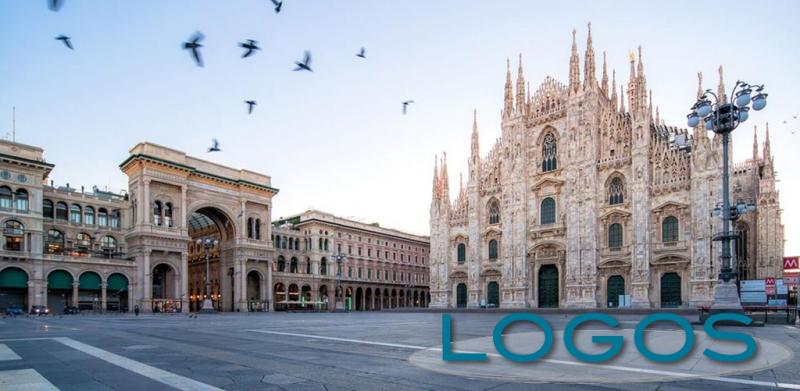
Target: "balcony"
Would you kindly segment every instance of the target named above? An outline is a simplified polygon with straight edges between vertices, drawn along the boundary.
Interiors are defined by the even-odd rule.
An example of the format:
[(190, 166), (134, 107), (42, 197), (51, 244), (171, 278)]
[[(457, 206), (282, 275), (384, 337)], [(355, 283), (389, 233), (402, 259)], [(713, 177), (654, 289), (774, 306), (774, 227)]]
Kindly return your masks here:
[(599, 254), (601, 258), (607, 258), (616, 257), (623, 258), (630, 257), (631, 253), (631, 245), (623, 245), (618, 247), (603, 247), (599, 248)]
[(664, 242), (658, 241), (651, 244), (652, 251), (654, 255), (658, 255), (670, 253), (676, 253), (689, 251), (689, 246), (687, 241), (682, 241)]
[(566, 231), (564, 224), (558, 223), (548, 224), (544, 225), (538, 224), (531, 226), (529, 230), (530, 237), (534, 240), (543, 238), (552, 237), (563, 236)]

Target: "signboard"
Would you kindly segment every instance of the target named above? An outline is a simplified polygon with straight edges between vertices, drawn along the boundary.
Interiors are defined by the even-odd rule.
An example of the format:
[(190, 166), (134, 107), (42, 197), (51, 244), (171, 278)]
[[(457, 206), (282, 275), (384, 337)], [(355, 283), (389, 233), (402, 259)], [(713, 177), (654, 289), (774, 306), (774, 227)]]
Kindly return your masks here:
[(767, 304), (766, 281), (764, 280), (743, 280), (739, 282), (740, 286), (740, 300), (742, 304), (759, 305)]
[(784, 275), (783, 282), (785, 286), (800, 286), (800, 272), (784, 272)]
[(796, 269), (800, 269), (800, 257), (794, 256), (792, 257), (784, 257), (783, 260), (783, 269), (786, 270)]
[(741, 280), (740, 283), (740, 291), (765, 291), (765, 280)]
[(770, 306), (780, 307), (783, 306), (787, 306), (787, 299), (769, 299), (768, 304)]
[(779, 295), (787, 295), (788, 293), (788, 286), (786, 286), (783, 279), (777, 279), (776, 282), (776, 294)]
[(772, 295), (776, 294), (776, 286), (775, 279), (772, 277), (768, 277), (766, 278), (765, 279), (765, 291), (767, 295)]
[(758, 304), (762, 305), (767, 303), (767, 296), (764, 291), (756, 292), (744, 292), (744, 291), (740, 293), (740, 300), (742, 304)]

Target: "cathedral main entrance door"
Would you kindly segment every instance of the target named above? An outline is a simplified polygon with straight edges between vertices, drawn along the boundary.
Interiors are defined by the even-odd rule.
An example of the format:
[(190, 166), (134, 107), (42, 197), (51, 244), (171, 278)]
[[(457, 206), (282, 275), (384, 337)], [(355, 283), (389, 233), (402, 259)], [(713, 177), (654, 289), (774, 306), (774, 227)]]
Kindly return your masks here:
[(661, 308), (674, 308), (682, 305), (681, 294), (681, 279), (679, 275), (673, 271), (669, 273), (665, 273), (661, 278), (661, 287), (660, 291), (661, 295)]
[(539, 269), (538, 282), (538, 288), (539, 308), (554, 308), (558, 307), (559, 300), (558, 271), (555, 265), (544, 265)]
[(499, 307), (499, 286), (497, 282), (493, 281), (488, 283), (487, 290), (487, 300), (489, 306)]
[(462, 283), (461, 283), (457, 285), (457, 308), (465, 308), (467, 305), (467, 289), (466, 284)]
[(607, 282), (607, 300), (608, 308), (615, 308), (619, 307), (619, 296), (625, 294), (625, 285), (624, 278), (618, 275), (614, 275), (609, 278)]

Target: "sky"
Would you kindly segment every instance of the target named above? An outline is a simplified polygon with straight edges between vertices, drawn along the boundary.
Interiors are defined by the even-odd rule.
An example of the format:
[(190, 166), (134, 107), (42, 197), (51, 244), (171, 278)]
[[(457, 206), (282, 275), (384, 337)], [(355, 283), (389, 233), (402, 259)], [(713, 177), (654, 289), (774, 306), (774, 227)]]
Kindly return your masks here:
[[(16, 106), (16, 140), (44, 148), (47, 161), (57, 164), (50, 178), (58, 185), (127, 189), (127, 178), (117, 167), (136, 143), (147, 140), (222, 164), (266, 173), (280, 192), (273, 200), (275, 219), (313, 208), (418, 234), (428, 234), (434, 156), (447, 151), (451, 196), (456, 196), (459, 172), (467, 169), (473, 108), (477, 110), (482, 153), (488, 152), (499, 133), (507, 57), (516, 71), (518, 54), (522, 54), (525, 76), (534, 90), (546, 75), (567, 83), (572, 28), (576, 28), (582, 69), (587, 23), (591, 21), (598, 71), (604, 50), (620, 84), (628, 80), (628, 53), (641, 44), (648, 85), (666, 123), (684, 127), (686, 113), (695, 100), (697, 71), (705, 74), (705, 88), (717, 88), (717, 68), (722, 63), (728, 89), (739, 79), (766, 86), (770, 103), (734, 133), (734, 162), (751, 156), (753, 125), (758, 125), (759, 139), (764, 140), (764, 124), (769, 121), (772, 148), (778, 173), (787, 255), (800, 254), (800, 200), (796, 167), (800, 166), (799, 144), (800, 114), (800, 44), (800, 3), (793, 1), (743, 2), (689, 1), (423, 1), (359, 1), (285, 0), (281, 14), (275, 14), (269, 0), (211, 1), (113, 1), (67, 0), (59, 13), (49, 11), (44, 0), (0, 0), (0, 136), (10, 137), (12, 106)], [(206, 35), (202, 52), (206, 67), (196, 67), (181, 44), (197, 30)], [(263, 50), (244, 60), (237, 43), (249, 38), (258, 40)], [(313, 72), (292, 72), (293, 63), (306, 51), (311, 50)], [(211, 154), (205, 152), (214, 136), (221, 141), (223, 152)], [(53, 38), (61, 33), (72, 37), (74, 52)], [(248, 116), (244, 100), (258, 100), (254, 113)], [(415, 100), (405, 117), (401, 113), (402, 100)], [(366, 48), (366, 60), (354, 56), (362, 46)]]

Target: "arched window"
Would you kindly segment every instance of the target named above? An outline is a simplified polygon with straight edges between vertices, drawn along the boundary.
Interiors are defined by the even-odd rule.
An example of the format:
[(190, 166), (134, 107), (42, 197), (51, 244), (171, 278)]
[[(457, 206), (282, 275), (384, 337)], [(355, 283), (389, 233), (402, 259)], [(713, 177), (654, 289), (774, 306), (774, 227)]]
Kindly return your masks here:
[(610, 205), (621, 204), (624, 202), (624, 185), (622, 180), (620, 177), (616, 177), (611, 180), (609, 185), (608, 192), (608, 201)]
[(90, 235), (86, 233), (82, 232), (76, 236), (76, 246), (79, 248), (83, 250), (87, 250), (91, 248), (91, 244), (92, 240)]
[(68, 218), (68, 208), (66, 203), (62, 202), (58, 202), (56, 205), (56, 209), (55, 214), (56, 220), (63, 221), (67, 222)]
[(555, 200), (551, 197), (547, 197), (541, 202), (540, 209), (540, 225), (554, 224), (556, 220), (556, 207)]
[(323, 275), (327, 275), (327, 262), (326, 258), (322, 258), (320, 264), (320, 274)]
[(307, 258), (306, 264), (306, 268), (305, 273), (307, 274), (311, 274), (311, 260)]
[(666, 243), (677, 242), (679, 237), (679, 230), (678, 219), (673, 216), (668, 216), (663, 220), (662, 225), (662, 242)]
[(247, 221), (247, 237), (251, 239), (254, 238), (254, 219), (252, 218), (248, 218)]
[(551, 171), (557, 169), (557, 142), (552, 132), (548, 132), (545, 136), (543, 140), (542, 147), (542, 172), (546, 172)]
[(17, 211), (27, 211), (29, 206), (28, 192), (24, 189), (21, 188), (16, 191), (15, 198), (16, 207)]
[(261, 223), (260, 219), (256, 219), (255, 222), (255, 237), (257, 240), (261, 240), (261, 233), (260, 231)]
[(91, 206), (86, 206), (84, 209), (84, 225), (90, 226), (95, 224), (95, 209)]
[(498, 224), (500, 221), (500, 212), (499, 203), (497, 200), (493, 200), (490, 204), (488, 213), (489, 217), (489, 224)]
[(46, 219), (53, 219), (54, 217), (54, 206), (52, 201), (48, 199), (44, 199), (43, 202), (43, 217)]
[(108, 224), (108, 213), (106, 209), (104, 208), (99, 208), (98, 211), (97, 222), (98, 226), (103, 227), (107, 226)]
[(457, 247), (457, 260), (458, 264), (462, 264), (465, 263), (466, 253), (466, 248), (465, 244), (461, 243), (459, 243)]
[(298, 273), (298, 263), (297, 259), (293, 257), (292, 259), (291, 257), (290, 268), (290, 273)]
[(278, 271), (281, 272), (285, 272), (286, 266), (285, 258), (282, 256), (281, 255), (278, 259)]
[(614, 223), (609, 226), (608, 231), (608, 247), (611, 249), (617, 249), (621, 247), (623, 243), (623, 238), (622, 225), (618, 223)]
[(319, 238), (318, 241), (318, 250), (322, 251), (324, 247), (324, 242), (323, 238)]
[(496, 260), (498, 257), (498, 244), (497, 240), (493, 239), (489, 241), (488, 246), (488, 250), (489, 254), (488, 255), (490, 260)]
[(274, 247), (277, 248), (281, 248), (281, 237), (279, 236), (275, 236), (274, 239)]
[(162, 221), (161, 222), (162, 210), (162, 204), (160, 201), (156, 200), (153, 204), (153, 224), (159, 226), (161, 225)]
[(173, 225), (173, 207), (171, 202), (166, 202), (164, 205), (164, 225), (168, 227), (172, 227)]
[(283, 249), (287, 249), (287, 245), (289, 241), (288, 240), (286, 236), (284, 236), (282, 242), (282, 247)]
[(101, 240), (101, 248), (104, 249), (108, 249), (115, 250), (117, 246), (117, 242), (115, 238), (107, 235), (108, 236), (104, 236)]
[(82, 220), (82, 209), (80, 205), (76, 204), (72, 204), (70, 208), (70, 222), (74, 224), (80, 224)]
[(120, 228), (120, 211), (117, 209), (113, 210), (109, 216), (110, 218), (110, 226), (113, 228)]
[(329, 251), (329, 241), (330, 240), (326, 239), (324, 241), (324, 251)]
[(0, 189), (0, 208), (5, 209), (12, 209), (12, 192), (10, 188), (6, 186), (2, 186)]
[(45, 248), (46, 252), (55, 254), (63, 252), (64, 248), (64, 238), (63, 233), (59, 231), (54, 229), (50, 229), (47, 234), (46, 240), (46, 244)]
[(4, 249), (10, 251), (22, 251), (23, 247), (22, 244), (24, 232), (24, 226), (19, 222), (15, 220), (9, 220), (5, 222), (3, 233), (5, 237), (5, 244)]

